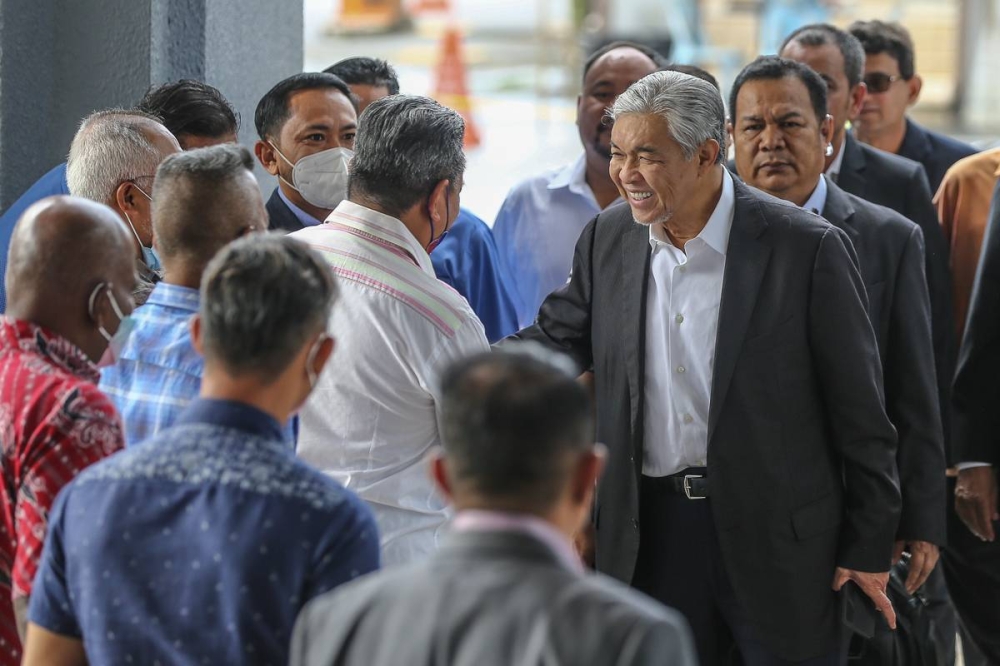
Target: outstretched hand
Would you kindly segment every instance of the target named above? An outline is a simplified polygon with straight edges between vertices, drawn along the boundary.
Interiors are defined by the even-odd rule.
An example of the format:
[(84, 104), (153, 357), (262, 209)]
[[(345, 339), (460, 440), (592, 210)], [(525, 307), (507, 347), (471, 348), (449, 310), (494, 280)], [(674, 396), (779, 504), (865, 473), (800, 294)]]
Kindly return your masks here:
[(849, 581), (853, 581), (873, 602), (876, 607), (885, 617), (887, 622), (891, 629), (896, 629), (896, 615), (886, 592), (889, 576), (889, 572), (875, 573), (863, 572), (837, 567), (832, 586), (834, 591), (840, 591), (844, 584)]

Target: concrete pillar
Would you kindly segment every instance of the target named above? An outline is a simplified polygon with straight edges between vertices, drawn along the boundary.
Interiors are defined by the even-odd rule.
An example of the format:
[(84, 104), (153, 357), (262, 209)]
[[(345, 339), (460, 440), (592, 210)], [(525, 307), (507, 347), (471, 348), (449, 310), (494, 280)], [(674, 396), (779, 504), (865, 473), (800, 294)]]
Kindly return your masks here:
[(259, 97), (281, 78), (301, 70), (303, 62), (303, 0), (0, 0), (0, 211), (6, 208), (38, 177), (64, 159), (80, 118), (93, 111), (111, 106), (132, 106), (150, 86), (182, 78), (197, 78), (219, 88), (239, 111), (243, 121), (241, 142), (251, 147), (254, 141), (253, 112)]

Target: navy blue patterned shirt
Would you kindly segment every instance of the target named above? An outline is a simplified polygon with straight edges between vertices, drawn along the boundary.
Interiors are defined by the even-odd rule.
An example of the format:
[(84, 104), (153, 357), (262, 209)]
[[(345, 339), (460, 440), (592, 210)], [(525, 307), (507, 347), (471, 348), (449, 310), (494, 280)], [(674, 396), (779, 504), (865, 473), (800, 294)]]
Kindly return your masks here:
[(379, 536), (369, 508), (352, 493), (296, 457), (283, 440), (281, 424), (268, 415), (243, 403), (197, 399), (183, 412), (175, 426), (86, 470), (59, 495), (50, 516), (50, 531), (30, 602), (29, 621), (53, 632), (82, 639), (90, 664), (286, 664), (294, 621), (300, 609), (313, 597), (379, 567)]

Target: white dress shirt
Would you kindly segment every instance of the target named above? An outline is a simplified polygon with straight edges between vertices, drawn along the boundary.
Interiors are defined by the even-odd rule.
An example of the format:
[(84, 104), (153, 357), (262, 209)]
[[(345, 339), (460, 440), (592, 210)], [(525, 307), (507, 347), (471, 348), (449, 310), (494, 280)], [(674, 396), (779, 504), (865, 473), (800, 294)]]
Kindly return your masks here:
[(803, 204), (802, 208), (818, 215), (822, 215), (825, 208), (827, 197), (828, 186), (825, 178), (821, 175), (815, 188), (807, 201)]
[(703, 230), (681, 250), (673, 245), (660, 225), (650, 225), (651, 258), (646, 309), (644, 443), (643, 475), (666, 476), (688, 468), (707, 466), (708, 422), (718, 324), (727, 249), (735, 205), (732, 176), (724, 169), (722, 195)]
[(834, 182), (837, 182), (842, 165), (843, 160), (846, 147), (846, 138), (845, 138), (835, 158), (825, 172)]
[[(510, 270), (521, 301), (518, 317), (519, 328), (523, 328), (533, 323), (541, 304), (548, 295), (566, 283), (570, 274), (575, 246), (583, 229), (601, 210), (591, 189), (587, 183), (585, 155), (581, 155), (573, 164), (526, 179), (514, 187), (507, 196), (494, 222), (493, 233), (500, 254)], [(612, 204), (622, 201), (619, 196)]]
[(335, 352), (301, 413), (297, 454), (356, 493), (372, 507), (381, 532), (382, 564), (391, 565), (412, 561), (434, 551), (448, 516), (443, 499), (436, 493), (427, 469), (426, 455), (440, 443), (438, 373), (448, 362), (489, 349), (484, 329), (464, 298), (436, 278), (428, 254), (399, 220), (347, 201), (341, 203), (323, 224), (290, 234), (322, 254), (337, 276), (340, 294), (332, 310), (329, 329), (336, 342)]

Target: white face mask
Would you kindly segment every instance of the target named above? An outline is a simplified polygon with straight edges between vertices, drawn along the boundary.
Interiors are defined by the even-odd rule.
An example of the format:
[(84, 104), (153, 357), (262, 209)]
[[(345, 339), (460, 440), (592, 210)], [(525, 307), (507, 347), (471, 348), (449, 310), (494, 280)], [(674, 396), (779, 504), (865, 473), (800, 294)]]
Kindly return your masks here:
[(275, 151), (287, 164), (293, 167), (292, 184), (280, 177), (284, 182), (300, 193), (309, 204), (323, 209), (332, 210), (347, 197), (348, 165), (354, 152), (345, 148), (333, 148), (303, 157), (293, 164), (271, 143)]

